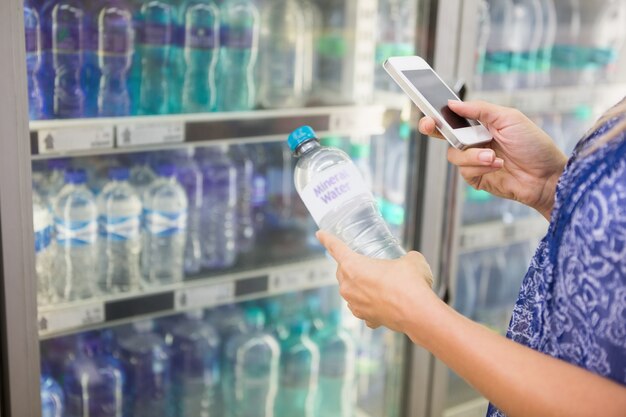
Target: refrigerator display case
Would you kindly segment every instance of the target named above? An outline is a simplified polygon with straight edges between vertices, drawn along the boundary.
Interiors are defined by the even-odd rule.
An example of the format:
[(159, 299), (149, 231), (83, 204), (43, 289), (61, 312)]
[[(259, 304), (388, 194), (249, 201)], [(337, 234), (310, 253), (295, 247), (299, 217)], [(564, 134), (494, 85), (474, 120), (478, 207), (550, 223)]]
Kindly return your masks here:
[(384, 217), (406, 248), (416, 247), (425, 236), (433, 236), (433, 249), (424, 249), (436, 261), (438, 230), (420, 230), (421, 197), (438, 188), (425, 183), (428, 156), (435, 152), (422, 141), (408, 140), (417, 135), (409, 101), (380, 77), (379, 61), (389, 55), (419, 53), (432, 57), (432, 32), (437, 11), (435, 2), (392, 0), (237, 0), (141, 1), (13, 0), (0, 4), (0, 53), (6, 60), (0, 67), (0, 191), (0, 215), (2, 239), (2, 414), (6, 416), (166, 416), (201, 415), (292, 416), (304, 407), (307, 415), (377, 416), (424, 415), (428, 406), (427, 383), (430, 359), (427, 353), (410, 347), (406, 339), (385, 329), (371, 330), (351, 317), (336, 294), (334, 266), (313, 237), (316, 228), (293, 189), (293, 161), (284, 141), (299, 125), (311, 125), (326, 144), (347, 150), (370, 182)]
[[(624, 48), (624, 28), (626, 24), (626, 3), (619, 1), (572, 1), (568, 0), (512, 1), (440, 1), (439, 10), (458, 24), (460, 37), (452, 33), (437, 35), (437, 56), (443, 53), (440, 48), (457, 51), (446, 63), (450, 78), (464, 81), (467, 88), (466, 100), (481, 100), (519, 109), (547, 132), (567, 155), (571, 154), (577, 141), (592, 127), (599, 116), (626, 95), (626, 54)], [(454, 169), (447, 178), (449, 187), (454, 189), (448, 200), (452, 229), (444, 261), (448, 266), (440, 282), (446, 286), (440, 290), (448, 294), (450, 304), (461, 313), (501, 334), (505, 335), (520, 285), (537, 244), (547, 231), (548, 223), (541, 215), (517, 203), (497, 198), (483, 191), (477, 191), (467, 185)], [(439, 361), (434, 361), (431, 416), (464, 417), (485, 416), (488, 401)]]

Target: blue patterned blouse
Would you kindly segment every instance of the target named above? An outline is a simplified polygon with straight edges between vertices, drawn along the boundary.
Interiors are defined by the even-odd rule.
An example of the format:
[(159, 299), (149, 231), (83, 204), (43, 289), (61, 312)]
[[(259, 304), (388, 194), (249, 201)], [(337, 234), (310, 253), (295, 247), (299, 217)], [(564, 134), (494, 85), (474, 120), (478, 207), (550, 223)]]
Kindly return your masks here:
[[(626, 131), (588, 155), (583, 153), (618, 121), (616, 117), (580, 141), (557, 185), (555, 204), (547, 234), (542, 240), (531, 262), (530, 267), (523, 281), (506, 337), (521, 344), (626, 385)], [(487, 417), (504, 416), (503, 412), (490, 404)]]

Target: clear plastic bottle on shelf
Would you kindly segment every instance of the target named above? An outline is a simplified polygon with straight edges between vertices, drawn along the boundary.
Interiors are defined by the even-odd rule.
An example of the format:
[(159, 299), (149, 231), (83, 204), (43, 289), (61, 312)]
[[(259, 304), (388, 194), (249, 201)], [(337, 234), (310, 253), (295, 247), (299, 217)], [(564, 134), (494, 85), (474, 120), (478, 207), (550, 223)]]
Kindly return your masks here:
[(198, 162), (203, 175), (203, 205), (205, 209), (201, 220), (202, 240), (202, 266), (208, 268), (224, 268), (232, 266), (235, 262), (237, 253), (237, 238), (238, 228), (236, 215), (237, 193), (237, 171), (232, 161), (227, 154), (228, 150), (226, 146), (212, 146), (206, 148), (198, 149)]
[(240, 111), (249, 110), (254, 107), (256, 99), (256, 89), (254, 74), (258, 51), (259, 13), (256, 6), (252, 0), (223, 0), (220, 9), (220, 17), (221, 21), (220, 34), (219, 83), (220, 89), (218, 93), (219, 110), (226, 111)]
[(184, 319), (172, 328), (171, 357), (172, 398), (175, 410), (174, 417), (194, 417), (223, 415), (223, 411), (219, 409), (220, 387), (220, 339), (215, 329), (203, 320), (203, 312), (200, 310), (186, 313)]
[(487, 0), (482, 0), (478, 2), (477, 27), (475, 65), (474, 88), (479, 91), (482, 90), (483, 75), (485, 70), (485, 60), (487, 44), (489, 40), (491, 28), (491, 24), (489, 12), (489, 6)]
[(316, 94), (320, 94), (325, 101), (331, 100), (337, 102), (345, 101), (345, 98), (340, 96), (343, 90), (344, 78), (347, 63), (346, 58), (349, 47), (345, 32), (346, 28), (346, 2), (339, 0), (324, 0), (319, 3), (324, 25), (317, 44), (317, 51), (319, 67), (319, 77), (314, 87)]
[(130, 100), (127, 82), (127, 73), (130, 67), (134, 50), (134, 32), (131, 12), (122, 0), (109, 0), (100, 10), (98, 16), (98, 62), (101, 73), (98, 97), (98, 115), (103, 116), (125, 116), (130, 114)]
[(264, 145), (253, 145), (249, 155), (253, 164), (253, 173), (250, 203), (251, 203), (252, 219), (254, 229), (255, 241), (264, 233), (266, 225), (266, 218), (268, 207), (268, 174), (267, 157)]
[(153, 170), (148, 163), (148, 153), (133, 153), (130, 158), (132, 165), (130, 171), (130, 175), (129, 182), (135, 189), (137, 193), (142, 200), (145, 198), (145, 192), (150, 185), (155, 181), (157, 177)]
[(379, 208), (385, 220), (390, 227), (393, 235), (402, 241), (404, 232), (408, 169), (409, 160), (408, 158), (411, 129), (409, 124), (405, 122), (399, 122), (390, 128), (384, 138), (383, 152), (384, 158), (383, 162), (384, 166), (383, 175), (380, 175), (382, 181), (382, 185), (375, 186), (378, 192), (377, 197), (383, 197), (379, 200)]
[(66, 184), (54, 200), (54, 209), (57, 247), (58, 251), (55, 282), (59, 295), (66, 300), (71, 300), (88, 298), (94, 295), (97, 278), (96, 274), (98, 262), (97, 233), (97, 220), (98, 216), (95, 196), (86, 188), (86, 174), (84, 170), (67, 170), (65, 176)]
[(181, 281), (183, 277), (188, 205), (186, 193), (175, 178), (175, 166), (168, 164), (162, 164), (157, 169), (158, 178), (148, 189), (144, 197), (144, 225), (142, 250), (142, 268), (143, 276), (148, 284), (169, 284)]
[(543, 0), (540, 2), (542, 13), (542, 26), (540, 46), (537, 57), (538, 63), (538, 70), (536, 82), (537, 86), (540, 87), (548, 86), (550, 83), (550, 74), (551, 68), (552, 52), (554, 45), (557, 27), (557, 23), (556, 10), (554, 0)]
[(120, 362), (113, 356), (105, 351), (99, 332), (91, 331), (78, 335), (76, 348), (77, 357), (69, 363), (64, 375), (63, 382), (66, 399), (66, 406), (65, 417), (100, 417), (123, 416), (123, 385), (125, 377)]
[(486, 48), (484, 70), (482, 84), (483, 90), (499, 90), (512, 88), (512, 82), (511, 63), (512, 55), (509, 41), (513, 18), (513, 0), (489, 0), (490, 28), (490, 34)]
[(55, 77), (54, 70), (52, 46), (53, 39), (52, 18), (52, 11), (58, 0), (44, 0), (35, 3), (35, 7), (38, 13), (40, 21), (40, 34), (41, 60), (40, 67), (36, 76), (40, 87), (42, 102), (42, 111), (45, 118), (50, 118), (53, 114), (54, 88)]
[(581, 15), (580, 0), (555, 0), (556, 15), (557, 19), (555, 41), (552, 56), (552, 64), (550, 78), (552, 86), (576, 85), (579, 81), (580, 71), (585, 59), (581, 55), (579, 45), (580, 41), (581, 21)]
[(321, 229), (331, 232), (349, 245), (353, 250), (370, 257), (393, 259), (404, 255), (405, 251), (391, 233), (380, 215), (372, 194), (366, 187), (358, 170), (347, 155), (341, 150), (321, 147), (313, 130), (306, 126), (298, 129), (289, 136), (288, 143), (295, 156), (299, 158), (294, 175), (296, 189)]
[(63, 392), (57, 382), (49, 376), (43, 373), (40, 378), (40, 390), (42, 411), (41, 412), (41, 417), (64, 417), (64, 404), (65, 404)]
[(56, 245), (54, 239), (54, 225), (52, 219), (52, 214), (49, 207), (36, 190), (33, 190), (33, 221), (35, 248), (35, 270), (37, 278), (37, 299), (39, 305), (44, 305), (56, 300), (54, 285), (53, 281), (57, 275), (54, 269), (54, 262), (56, 255)]
[(166, 345), (162, 337), (153, 331), (153, 321), (142, 321), (133, 323), (132, 329), (127, 336), (119, 341), (119, 350), (120, 360), (126, 377), (124, 387), (124, 415), (136, 417), (152, 417), (156, 416), (175, 417), (173, 411), (173, 404), (171, 400), (171, 386), (170, 359)]
[(322, 14), (317, 4), (312, 0), (300, 0), (299, 2), (302, 9), (304, 21), (304, 28), (303, 71), (303, 76), (302, 87), (304, 96), (307, 98), (311, 96), (313, 92), (313, 86), (314, 82), (318, 77), (318, 57), (316, 51), (316, 45), (322, 25)]
[(328, 317), (322, 330), (314, 336), (314, 342), (318, 345), (320, 354), (320, 367), (315, 417), (337, 416), (354, 416), (356, 397), (356, 347), (352, 336), (342, 328), (342, 317), (340, 309), (334, 309)]
[(54, 199), (65, 184), (65, 171), (69, 169), (71, 164), (69, 158), (56, 158), (48, 160), (46, 163), (47, 167), (47, 174), (45, 180), (41, 189), (42, 197), (50, 202)]
[(139, 259), (141, 247), (141, 226), (142, 204), (140, 199), (128, 181), (129, 177), (129, 169), (124, 167), (110, 168), (109, 175), (110, 181), (104, 187), (98, 198), (101, 244), (100, 254), (101, 258), (101, 279), (100, 284), (103, 291), (108, 294), (135, 290), (139, 288), (141, 280), (141, 276)]
[(255, 230), (253, 216), (252, 196), (254, 184), (254, 168), (252, 160), (247, 149), (246, 145), (234, 145), (229, 147), (229, 155), (236, 169), (237, 197), (236, 205), (237, 219), (237, 248), (239, 252), (246, 253), (252, 250), (255, 240)]
[(511, 33), (509, 41), (512, 52), (511, 63), (511, 69), (514, 78), (513, 82), (514, 88), (531, 88), (536, 86), (536, 77), (538, 70), (538, 55), (541, 44), (543, 25), (542, 10), (539, 0), (514, 0), (513, 5), (513, 15)]
[(54, 72), (53, 117), (58, 118), (78, 118), (84, 115), (85, 96), (81, 83), (81, 68), (83, 64), (83, 57), (82, 46), (85, 38), (84, 33), (85, 11), (82, 3), (75, 0), (60, 0), (54, 7), (52, 11), (52, 52)]
[(310, 29), (305, 26), (303, 13), (299, 0), (274, 0), (263, 7), (261, 14), (261, 21), (259, 65), (259, 101), (262, 106), (268, 108), (288, 108), (302, 106), (304, 98), (303, 80), (304, 76), (305, 40)]
[(182, 98), (182, 110), (187, 113), (215, 111), (216, 107), (216, 68), (219, 52), (219, 10), (217, 4), (212, 0), (189, 0), (181, 7), (181, 19), (184, 23), (185, 32), (184, 52), (185, 67)]
[(316, 396), (318, 385), (320, 354), (317, 346), (308, 335), (310, 323), (302, 317), (292, 317), (288, 329), (288, 334), (285, 339), (280, 341), (280, 373), (278, 394), (276, 400), (275, 417), (290, 417), (295, 416), (314, 417)]
[(236, 304), (228, 304), (219, 306), (211, 310), (208, 316), (208, 321), (217, 331), (222, 342), (221, 346), (222, 360), (222, 365), (225, 359), (223, 355), (225, 354), (224, 350), (228, 341), (246, 330), (246, 324), (244, 316), (244, 312), (240, 305)]
[(29, 116), (30, 120), (37, 120), (43, 118), (43, 104), (42, 93), (37, 76), (41, 63), (41, 20), (38, 12), (31, 0), (24, 1), (24, 25), (25, 33), (26, 61), (28, 92)]
[[(137, 36), (138, 49), (136, 53), (140, 54), (141, 71), (140, 77), (139, 114), (164, 114), (168, 112), (170, 89), (168, 77), (168, 69), (170, 49), (175, 33), (175, 10), (169, 0), (147, 0), (141, 2), (139, 8), (140, 21)], [(129, 85), (129, 89), (134, 87)]]
[(248, 331), (233, 338), (227, 342), (226, 351), (225, 370), (223, 375), (225, 391), (224, 405), (232, 417), (269, 417), (273, 416), (278, 385), (280, 348), (274, 336), (264, 331), (265, 317), (262, 311), (255, 307), (250, 307), (245, 312), (245, 319)]

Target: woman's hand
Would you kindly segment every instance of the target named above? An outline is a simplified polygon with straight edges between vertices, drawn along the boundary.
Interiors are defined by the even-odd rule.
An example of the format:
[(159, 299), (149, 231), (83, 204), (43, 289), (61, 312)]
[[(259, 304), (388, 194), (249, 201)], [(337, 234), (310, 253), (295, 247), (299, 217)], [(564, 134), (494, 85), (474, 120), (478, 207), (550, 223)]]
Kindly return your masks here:
[[(450, 147), (447, 160), (460, 167), (460, 173), (472, 187), (489, 192), (497, 196), (515, 200), (536, 209), (549, 220), (553, 205), (556, 185), (567, 161), (566, 157), (556, 146), (548, 135), (518, 110), (478, 101), (471, 102), (449, 101), (449, 108), (461, 116), (471, 119), (479, 120), (490, 132), (494, 139), (484, 148), (472, 148), (461, 151)], [(420, 131), (425, 135), (441, 137), (436, 129), (434, 119), (425, 116), (419, 123)]]
[(432, 289), (433, 277), (429, 266), (421, 254), (414, 251), (397, 260), (381, 260), (368, 258), (353, 251), (339, 239), (329, 233), (320, 231), (316, 235), (338, 264), (337, 276), (339, 283), (339, 292), (347, 302), (349, 308), (356, 317), (365, 320), (368, 326), (373, 328), (382, 325), (396, 331), (406, 333), (410, 326), (409, 321), (418, 318), (426, 318), (428, 314), (428, 306), (439, 301)]

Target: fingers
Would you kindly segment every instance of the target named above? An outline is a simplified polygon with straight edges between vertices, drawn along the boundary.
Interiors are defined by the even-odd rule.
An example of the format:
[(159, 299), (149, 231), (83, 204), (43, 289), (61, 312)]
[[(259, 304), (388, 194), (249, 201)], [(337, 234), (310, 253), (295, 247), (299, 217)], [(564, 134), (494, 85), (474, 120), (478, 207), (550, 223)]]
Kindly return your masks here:
[(327, 232), (321, 231), (316, 232), (316, 236), (320, 242), (328, 251), (331, 256), (340, 264), (344, 262), (355, 254), (348, 246), (339, 239), (331, 234)]
[(372, 329), (376, 329), (380, 327), (380, 324), (375, 323), (371, 321), (365, 320), (365, 324), (366, 324), (368, 328)]
[(509, 109), (504, 107), (482, 101), (472, 101), (464, 102), (457, 100), (449, 100), (448, 105), (454, 112), (461, 116), (471, 119), (477, 120), (485, 124), (495, 124), (500, 116)]
[(473, 183), (472, 179), (486, 175), (500, 170), (502, 168), (494, 167), (465, 167), (460, 169), (460, 173), (463, 178), (469, 183)]
[(481, 148), (471, 148), (463, 151), (453, 148), (448, 148), (448, 159), (451, 163), (460, 167), (489, 167), (497, 170), (503, 167), (504, 163), (503, 159), (496, 157), (495, 151), (491, 149)]
[(423, 117), (419, 122), (419, 131), (423, 134), (427, 136), (443, 139), (443, 137), (436, 127), (435, 120), (430, 117)]

